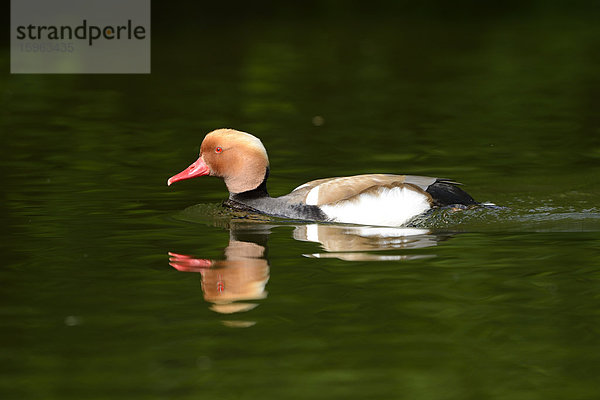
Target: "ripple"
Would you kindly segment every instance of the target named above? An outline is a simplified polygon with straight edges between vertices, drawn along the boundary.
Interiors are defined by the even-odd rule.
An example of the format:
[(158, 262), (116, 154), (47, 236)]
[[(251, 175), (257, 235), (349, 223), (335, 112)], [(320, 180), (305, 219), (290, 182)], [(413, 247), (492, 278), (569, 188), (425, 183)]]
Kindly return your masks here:
[(411, 227), (425, 228), (441, 230), (472, 231), (523, 231), (546, 232), (565, 232), (600, 231), (600, 209), (593, 207), (578, 210), (571, 206), (554, 206), (550, 204), (542, 204), (534, 208), (485, 206), (462, 209), (458, 208), (443, 208), (437, 209), (416, 218), (410, 223)]

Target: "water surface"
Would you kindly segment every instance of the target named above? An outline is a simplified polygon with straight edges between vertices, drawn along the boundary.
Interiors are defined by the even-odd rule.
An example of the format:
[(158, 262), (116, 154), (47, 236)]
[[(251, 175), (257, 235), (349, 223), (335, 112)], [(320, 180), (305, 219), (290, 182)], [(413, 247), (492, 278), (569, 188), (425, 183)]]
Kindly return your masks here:
[[(594, 19), (557, 12), (539, 13), (489, 16), (479, 19), (371, 17), (367, 18), (235, 20), (224, 28), (207, 20), (178, 24), (155, 23), (151, 76), (2, 76), (0, 171), (3, 211), (1, 289), (0, 392), (5, 399), (158, 398), (247, 399), (266, 398), (597, 399), (599, 361), (600, 141), (598, 57), (600, 31)], [(204, 133), (219, 127), (232, 127), (254, 133), (263, 140), (271, 159), (270, 193), (278, 196), (313, 178), (379, 172), (419, 174), (457, 179), (478, 201), (492, 201), (501, 209), (440, 210), (402, 230), (309, 223), (233, 215), (219, 207), (226, 194), (222, 181), (206, 177), (166, 187), (166, 179), (195, 160)]]

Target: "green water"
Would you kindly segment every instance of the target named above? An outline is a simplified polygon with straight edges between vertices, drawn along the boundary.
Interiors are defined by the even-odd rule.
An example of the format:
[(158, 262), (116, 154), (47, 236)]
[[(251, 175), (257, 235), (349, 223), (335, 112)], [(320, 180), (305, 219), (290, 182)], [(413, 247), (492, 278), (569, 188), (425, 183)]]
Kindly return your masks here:
[[(599, 397), (600, 353), (600, 77), (600, 27), (592, 16), (530, 11), (470, 18), (418, 17), (269, 18), (255, 20), (164, 22), (154, 13), (151, 76), (1, 75), (0, 170), (2, 212), (0, 288), (0, 396), (4, 399), (367, 399), (594, 399)], [(404, 232), (243, 217), (230, 214), (218, 206), (227, 195), (222, 181), (206, 177), (166, 186), (166, 179), (195, 161), (203, 134), (218, 127), (232, 127), (256, 134), (268, 149), (271, 162), (270, 193), (278, 196), (313, 178), (375, 172), (422, 174), (457, 179), (477, 200), (494, 202), (503, 208), (436, 212)], [(8, 71), (8, 53), (0, 59)]]

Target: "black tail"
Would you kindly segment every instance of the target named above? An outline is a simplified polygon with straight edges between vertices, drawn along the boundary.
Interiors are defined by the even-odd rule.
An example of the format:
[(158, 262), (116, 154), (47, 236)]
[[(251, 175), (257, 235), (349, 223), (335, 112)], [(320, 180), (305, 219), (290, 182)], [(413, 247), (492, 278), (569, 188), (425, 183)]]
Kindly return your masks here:
[(441, 207), (458, 204), (469, 206), (479, 204), (467, 193), (456, 185), (460, 185), (461, 184), (445, 179), (439, 179), (427, 188), (426, 192), (431, 195), (435, 206)]

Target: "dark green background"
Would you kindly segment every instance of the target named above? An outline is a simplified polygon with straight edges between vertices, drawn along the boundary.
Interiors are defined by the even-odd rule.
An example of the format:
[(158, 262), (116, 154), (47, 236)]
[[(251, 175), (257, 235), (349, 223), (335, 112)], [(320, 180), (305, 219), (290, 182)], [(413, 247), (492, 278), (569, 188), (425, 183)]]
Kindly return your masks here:
[[(506, 399), (597, 399), (599, 367), (600, 133), (600, 29), (596, 2), (367, 2), (315, 1), (289, 6), (278, 2), (205, 4), (154, 2), (152, 13), (152, 75), (9, 75), (8, 45), (0, 58), (0, 178), (2, 211), (0, 289), (0, 392), (2, 399), (198, 399), (315, 398)], [(293, 239), (294, 224), (278, 221), (268, 235), (262, 222), (239, 228), (217, 205), (227, 195), (222, 181), (207, 177), (166, 187), (166, 179), (195, 160), (204, 133), (219, 127), (231, 127), (257, 134), (268, 149), (271, 162), (270, 192), (278, 196), (313, 178), (373, 172), (422, 174), (457, 179), (476, 199), (501, 204), (505, 209), (438, 213), (418, 225), (432, 229), (437, 245), (421, 249), (382, 248), (366, 255), (410, 256), (404, 261), (346, 261), (335, 258), (305, 258), (303, 254), (329, 254), (317, 244)], [(220, 260), (231, 231), (268, 244), (269, 277), (267, 297), (252, 311), (230, 315), (215, 313), (203, 299), (199, 274), (179, 272), (169, 266), (167, 251)], [(222, 321), (248, 321), (249, 328), (231, 328)], [(321, 127), (311, 123), (316, 115), (325, 119)]]

